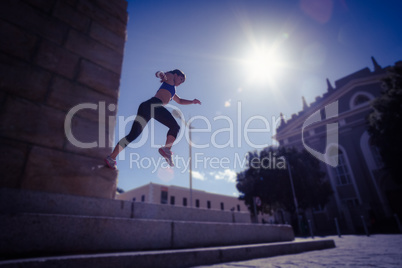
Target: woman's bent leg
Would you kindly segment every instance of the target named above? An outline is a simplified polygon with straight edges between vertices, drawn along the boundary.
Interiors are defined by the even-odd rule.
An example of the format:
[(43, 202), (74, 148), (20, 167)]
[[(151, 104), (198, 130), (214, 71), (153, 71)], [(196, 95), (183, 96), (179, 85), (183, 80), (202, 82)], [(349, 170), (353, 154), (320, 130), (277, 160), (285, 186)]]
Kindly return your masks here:
[(154, 118), (159, 122), (168, 127), (169, 129), (167, 133), (166, 147), (170, 148), (175, 140), (180, 130), (180, 127), (172, 115), (166, 108), (162, 107), (159, 107), (155, 109), (155, 113)]
[(159, 153), (163, 156), (170, 166), (174, 166), (172, 155), (171, 148), (177, 136), (180, 129), (180, 127), (177, 123), (173, 116), (171, 114), (166, 108), (162, 107), (158, 107), (155, 111), (155, 115), (154, 117), (156, 120), (169, 128), (167, 135), (165, 146), (159, 149)]
[(109, 156), (113, 159), (117, 159), (116, 158), (120, 152), (139, 136), (148, 122), (151, 118), (151, 113), (152, 99), (142, 103), (141, 104), (138, 109), (137, 115), (134, 121), (130, 131), (128, 135), (121, 139), (115, 147), (111, 155)]
[(120, 146), (122, 145), (117, 144), (114, 149), (111, 155), (110, 156), (111, 158), (115, 160), (120, 152), (125, 149), (123, 148), (125, 147)]
[(171, 135), (167, 135), (165, 146), (166, 148), (171, 149), (172, 146), (176, 138), (175, 136)]

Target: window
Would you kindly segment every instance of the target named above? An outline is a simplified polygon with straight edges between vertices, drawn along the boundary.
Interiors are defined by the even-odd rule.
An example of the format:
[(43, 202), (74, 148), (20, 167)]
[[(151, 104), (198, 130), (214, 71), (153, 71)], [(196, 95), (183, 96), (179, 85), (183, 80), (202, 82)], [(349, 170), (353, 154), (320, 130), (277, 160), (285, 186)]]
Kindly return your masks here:
[[(361, 137), (360, 141), (360, 145), (362, 153), (368, 168), (372, 171), (381, 169), (384, 165), (382, 159), (379, 149), (379, 148), (374, 145), (370, 136), (366, 130)], [(372, 179), (374, 179), (374, 175), (371, 171), (371, 175)]]
[(183, 206), (185, 206), (186, 208), (187, 204), (187, 198), (183, 198)]
[(377, 167), (381, 168), (381, 167), (385, 166), (383, 164), (381, 155), (378, 147), (374, 146), (369, 146), (371, 147), (371, 151), (375, 162)]
[(175, 205), (175, 196), (171, 196), (170, 199), (170, 203), (171, 205)]
[(168, 202), (168, 192), (165, 190), (161, 190), (161, 204), (167, 204)]
[(352, 199), (346, 199), (342, 201), (344, 204), (345, 205), (349, 208), (353, 208), (359, 206), (359, 202), (358, 199), (354, 198)]
[(324, 212), (325, 207), (320, 204), (318, 204), (318, 205), (312, 208), (312, 209), (314, 213), (319, 213)]
[(221, 210), (224, 210), (224, 203), (222, 201), (220, 204)]
[(210, 209), (211, 209), (211, 201), (207, 201), (207, 208)]
[(145, 195), (142, 195), (141, 198), (141, 202), (145, 202)]
[(353, 109), (361, 106), (368, 105), (370, 101), (374, 99), (374, 96), (371, 94), (367, 92), (365, 92), (359, 91), (361, 92), (356, 92), (351, 98), (349, 104), (350, 109)]
[(241, 211), (240, 205), (237, 205), (237, 211)]
[(196, 207), (199, 208), (200, 206), (200, 202), (197, 198), (196, 200)]
[(367, 96), (363, 95), (358, 95), (354, 100), (354, 106), (357, 106), (370, 101), (370, 100)]
[[(334, 168), (334, 172), (336, 183), (339, 186), (344, 185), (351, 184), (351, 179), (349, 170), (347, 166), (345, 157), (342, 151), (340, 150), (339, 149), (338, 158), (338, 166)], [(335, 157), (337, 156), (332, 156)]]

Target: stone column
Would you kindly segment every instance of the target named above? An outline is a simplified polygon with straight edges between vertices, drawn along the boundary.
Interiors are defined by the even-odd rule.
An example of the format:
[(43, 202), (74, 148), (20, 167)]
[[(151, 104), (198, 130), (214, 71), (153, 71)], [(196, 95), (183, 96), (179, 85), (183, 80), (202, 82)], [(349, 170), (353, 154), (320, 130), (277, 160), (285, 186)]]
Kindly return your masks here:
[(76, 195), (109, 198), (114, 198), (118, 172), (104, 167), (103, 158), (109, 154), (114, 143), (114, 130), (128, 16), (127, 11), (127, 2), (123, 0), (1, 0), (0, 5), (0, 158), (1, 173), (0, 188), (17, 188)]

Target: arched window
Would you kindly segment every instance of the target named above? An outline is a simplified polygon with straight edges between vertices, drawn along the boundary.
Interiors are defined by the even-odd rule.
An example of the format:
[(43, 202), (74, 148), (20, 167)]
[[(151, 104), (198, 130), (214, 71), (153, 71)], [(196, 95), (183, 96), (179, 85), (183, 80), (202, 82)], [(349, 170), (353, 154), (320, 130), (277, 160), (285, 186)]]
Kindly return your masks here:
[(337, 186), (345, 185), (353, 183), (352, 182), (350, 172), (346, 162), (346, 160), (342, 150), (339, 150), (337, 156), (330, 156), (333, 157), (338, 157), (338, 164), (337, 166), (333, 168), (334, 172), (334, 178)]
[(381, 157), (378, 147), (372, 144), (371, 139), (367, 131), (365, 131), (362, 136), (360, 142), (362, 153), (367, 165), (368, 170), (370, 174), (371, 179), (381, 203), (384, 211), (386, 215), (390, 216), (391, 212), (388, 207), (386, 202), (386, 198), (384, 194), (379, 185), (379, 179), (378, 175), (376, 175), (374, 171), (379, 169), (383, 167), (383, 163)]
[(378, 147), (377, 147), (373, 145), (372, 147), (371, 145), (371, 148), (373, 155), (375, 161), (377, 165), (377, 167), (382, 168), (384, 166), (380, 152)]
[(350, 100), (350, 104), (349, 102), (350, 109), (353, 109), (361, 106), (368, 105), (374, 98), (374, 96), (369, 93), (365, 92), (356, 92), (352, 97)]
[(360, 141), (360, 146), (365, 160), (367, 165), (370, 170), (375, 170), (379, 169), (383, 167), (383, 164), (381, 156), (378, 147), (372, 144), (371, 139), (367, 131), (363, 133), (363, 134)]
[(365, 95), (358, 95), (354, 100), (354, 106), (357, 106), (370, 101), (370, 99)]

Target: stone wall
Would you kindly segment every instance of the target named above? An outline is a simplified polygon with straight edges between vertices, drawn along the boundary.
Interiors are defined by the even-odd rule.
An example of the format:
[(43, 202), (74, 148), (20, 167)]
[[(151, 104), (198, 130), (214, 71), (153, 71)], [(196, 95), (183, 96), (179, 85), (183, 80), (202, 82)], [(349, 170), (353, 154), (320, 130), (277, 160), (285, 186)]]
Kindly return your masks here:
[(0, 4), (0, 162), (2, 167), (0, 188), (18, 188), (87, 196), (113, 198), (117, 183), (117, 171), (104, 168), (103, 159), (110, 152), (112, 144), (124, 48), (126, 38), (127, 12), (127, 2), (123, 0), (1, 0)]

